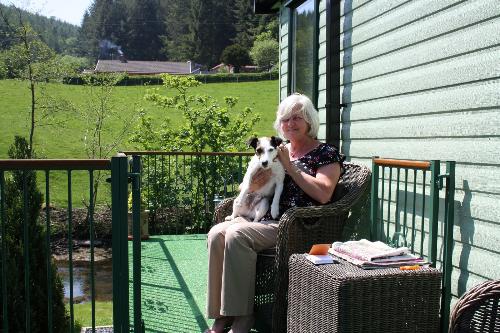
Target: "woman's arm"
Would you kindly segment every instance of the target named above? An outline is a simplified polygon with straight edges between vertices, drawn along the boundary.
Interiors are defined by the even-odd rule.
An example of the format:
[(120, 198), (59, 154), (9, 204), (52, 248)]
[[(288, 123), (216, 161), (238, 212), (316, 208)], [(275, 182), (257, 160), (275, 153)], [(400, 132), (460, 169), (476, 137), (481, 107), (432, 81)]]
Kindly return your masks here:
[(278, 151), (280, 160), (286, 170), (295, 183), (308, 195), (313, 199), (322, 204), (328, 203), (332, 196), (341, 174), (341, 168), (339, 163), (334, 163), (323, 166), (318, 169), (315, 177), (303, 172), (290, 161), (288, 149), (282, 145), (283, 148)]

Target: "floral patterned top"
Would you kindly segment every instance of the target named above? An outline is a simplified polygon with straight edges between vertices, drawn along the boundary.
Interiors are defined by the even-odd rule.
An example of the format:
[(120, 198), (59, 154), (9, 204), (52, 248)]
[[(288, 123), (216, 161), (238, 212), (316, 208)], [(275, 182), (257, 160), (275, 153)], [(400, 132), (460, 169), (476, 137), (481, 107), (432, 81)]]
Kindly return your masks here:
[[(333, 145), (324, 143), (320, 143), (318, 146), (300, 158), (291, 162), (302, 171), (312, 176), (316, 176), (317, 170), (321, 167), (333, 163), (340, 163), (341, 167), (341, 177), (344, 171), (343, 168), (343, 163), (345, 160), (345, 156), (339, 153), (338, 149)], [(320, 205), (320, 203), (310, 197), (296, 184), (287, 173), (285, 176), (283, 191), (280, 200), (280, 213), (278, 219), (288, 209), (295, 206), (302, 207)], [(261, 220), (272, 220), (270, 213), (270, 210)]]

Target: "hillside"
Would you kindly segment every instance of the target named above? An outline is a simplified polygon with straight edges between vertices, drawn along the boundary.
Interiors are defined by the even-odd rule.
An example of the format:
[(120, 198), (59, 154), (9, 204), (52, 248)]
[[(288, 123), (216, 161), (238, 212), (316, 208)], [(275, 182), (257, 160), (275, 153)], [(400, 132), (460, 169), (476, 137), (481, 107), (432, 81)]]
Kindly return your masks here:
[[(75, 55), (75, 48), (77, 44), (77, 39), (79, 31), (79, 27), (59, 20), (53, 17), (49, 18), (41, 15), (31, 13), (27, 11), (15, 8), (12, 6), (6, 6), (0, 3), (0, 9), (5, 15), (11, 24), (17, 24), (19, 20), (19, 10), (22, 16), (40, 36), (43, 41), (52, 49), (57, 53), (62, 54)], [(10, 40), (6, 32), (5, 24), (1, 18), (0, 20), (0, 50), (7, 49), (10, 45)]]

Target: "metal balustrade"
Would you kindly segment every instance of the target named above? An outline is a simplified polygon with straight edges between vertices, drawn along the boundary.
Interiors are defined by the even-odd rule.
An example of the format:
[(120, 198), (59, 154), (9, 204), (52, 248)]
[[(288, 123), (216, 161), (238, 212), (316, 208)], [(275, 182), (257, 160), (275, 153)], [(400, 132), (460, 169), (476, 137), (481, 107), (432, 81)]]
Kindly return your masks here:
[[(252, 153), (220, 153), (148, 152), (128, 151), (110, 160), (0, 160), (0, 215), (2, 252), (1, 256), (2, 332), (9, 332), (9, 314), (20, 309), (9, 309), (7, 305), (7, 264), (9, 260), (6, 247), (6, 226), (12, 222), (7, 220), (5, 197), (6, 183), (14, 172), (25, 178), (31, 173), (42, 173), (45, 177), (45, 190), (43, 194), (46, 207), (50, 207), (51, 182), (56, 171), (66, 173), (67, 184), (63, 190), (67, 191), (67, 221), (70, 296), (69, 305), (70, 331), (74, 330), (72, 245), (73, 218), (72, 214), (74, 174), (81, 171), (87, 174), (89, 205), (93, 207), (93, 184), (96, 171), (111, 171), (113, 263), (113, 326), (115, 332), (144, 331), (144, 323), (141, 317), (141, 253), (140, 222), (141, 196), (145, 197), (148, 208), (152, 211), (153, 233), (172, 234), (206, 233), (211, 225), (214, 207), (222, 198), (235, 196)], [(428, 258), (433, 264), (440, 263), (444, 273), (442, 293), (442, 327), (446, 326), (449, 313), (454, 192), (454, 162), (446, 162), (446, 172), (441, 172), (440, 161), (423, 161), (391, 160), (375, 158), (373, 162), (371, 221), (371, 238), (398, 245), (408, 246), (412, 251)], [(24, 263), (16, 263), (24, 266), (25, 293), (24, 297), (25, 331), (31, 331), (31, 306), (29, 252), (30, 237), (28, 223), (29, 194), (24, 180), (23, 203), (23, 225)], [(132, 246), (132, 282), (133, 318), (130, 318), (129, 271), (129, 253), (127, 220), (129, 183), (132, 183), (133, 241)], [(90, 208), (88, 221), (89, 225), (91, 276), (92, 326), (95, 330), (94, 251), (94, 212)], [(50, 253), (50, 237), (51, 225), (49, 209), (45, 209), (45, 250)], [(52, 332), (53, 316), (52, 311), (53, 297), (48, 291), (47, 302), (47, 332)], [(154, 222), (154, 218), (160, 218), (162, 213), (169, 218)], [(51, 266), (51, 256), (47, 256), (46, 268)], [(443, 255), (438, 257), (438, 246), (442, 249)], [(444, 199), (438, 195), (444, 188)], [(50, 268), (46, 279), (50, 281)]]
[[(371, 223), (370, 236), (372, 240), (379, 240), (395, 246), (407, 246), (414, 253), (426, 258), (434, 268), (440, 262), (443, 273), (441, 307), (441, 327), (443, 332), (447, 331), (451, 297), (451, 282), (454, 212), (455, 172), (455, 161), (445, 162), (446, 170), (442, 173), (440, 160), (424, 161), (372, 158)], [(438, 255), (438, 242), (439, 240), (442, 256)], [(440, 200), (440, 193), (444, 188), (444, 198)]]
[(150, 211), (150, 231), (154, 234), (185, 234), (206, 233), (211, 225), (215, 205), (224, 198), (231, 197), (235, 195), (241, 182), (249, 160), (253, 153), (207, 152), (189, 152), (125, 151), (126, 155), (140, 158), (142, 185), (141, 195)]
[[(50, 195), (51, 181), (56, 171), (66, 172), (67, 184), (67, 214), (68, 228), (67, 232), (68, 242), (69, 282), (70, 287), (69, 308), (69, 324), (70, 332), (74, 332), (73, 261), (73, 219), (72, 215), (73, 203), (72, 190), (73, 184), (73, 174), (78, 171), (83, 171), (87, 173), (89, 196), (89, 204), (88, 221), (89, 225), (91, 276), (90, 284), (92, 317), (92, 327), (95, 328), (95, 292), (94, 269), (94, 229), (93, 192), (94, 176), (97, 171), (110, 170), (111, 164), (109, 160), (0, 160), (0, 211), (2, 254), (1, 258), (2, 304), (2, 332), (6, 333), (10, 331), (9, 316), (15, 311), (23, 311), (25, 315), (24, 331), (29, 332), (33, 329), (31, 320), (33, 296), (34, 290), (31, 290), (30, 261), (35, 254), (29, 251), (31, 242), (34, 235), (30, 234), (28, 210), (32, 208), (37, 212), (41, 207), (32, 207), (33, 203), (29, 200), (33, 193), (28, 193), (27, 182), (41, 172), (44, 176), (45, 188), (43, 194), (45, 205), (45, 247), (47, 262), (38, 264), (46, 265), (47, 277), (47, 327), (36, 329), (49, 332), (53, 331), (53, 299), (51, 282), (52, 278), (51, 273), (52, 258), (50, 245), (51, 241)], [(8, 293), (7, 274), (13, 273), (6, 270), (11, 259), (8, 255), (9, 250), (6, 246), (7, 238), (7, 227), (19, 221), (8, 221), (6, 213), (6, 185), (15, 175), (23, 182), (22, 197), (22, 224), (23, 233), (21, 243), (23, 250), (23, 263), (12, 263), (16, 265), (23, 265), (24, 275), (24, 309), (17, 309), (8, 308)]]

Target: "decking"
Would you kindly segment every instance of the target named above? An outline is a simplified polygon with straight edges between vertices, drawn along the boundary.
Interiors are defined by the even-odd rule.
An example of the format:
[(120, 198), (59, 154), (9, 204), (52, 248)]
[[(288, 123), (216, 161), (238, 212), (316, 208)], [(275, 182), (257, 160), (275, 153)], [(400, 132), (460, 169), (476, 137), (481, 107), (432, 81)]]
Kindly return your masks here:
[[(141, 242), (142, 306), (142, 312), (147, 332), (184, 332), (188, 333), (203, 332), (211, 323), (206, 318), (205, 313), (207, 270), (207, 250), (205, 233), (196, 235), (188, 235), (152, 236), (149, 240)], [(130, 262), (130, 297), (131, 311), (130, 316), (132, 325), (133, 319), (132, 282), (132, 242), (129, 242)]]

